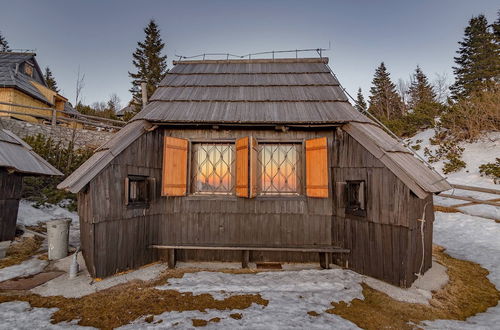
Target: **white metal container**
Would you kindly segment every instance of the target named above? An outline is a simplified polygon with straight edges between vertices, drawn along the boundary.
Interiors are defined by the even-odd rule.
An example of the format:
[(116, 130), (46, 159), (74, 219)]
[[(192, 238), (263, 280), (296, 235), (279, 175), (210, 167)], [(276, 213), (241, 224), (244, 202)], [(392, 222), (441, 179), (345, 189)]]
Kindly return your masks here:
[(48, 245), (48, 256), (49, 260), (57, 260), (66, 257), (68, 254), (69, 230), (71, 219), (66, 218), (51, 220), (46, 223), (47, 227)]
[(4, 258), (6, 255), (6, 253), (11, 243), (11, 241), (4, 241), (0, 242), (0, 259)]

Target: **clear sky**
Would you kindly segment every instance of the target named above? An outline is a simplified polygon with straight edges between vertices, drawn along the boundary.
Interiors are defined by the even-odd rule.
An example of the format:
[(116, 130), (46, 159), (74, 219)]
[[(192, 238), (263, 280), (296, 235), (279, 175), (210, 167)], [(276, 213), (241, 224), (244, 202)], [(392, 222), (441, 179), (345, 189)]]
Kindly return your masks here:
[(131, 62), (136, 43), (144, 38), (143, 29), (151, 18), (155, 18), (160, 27), (170, 68), (175, 54), (190, 55), (212, 52), (244, 54), (262, 51), (328, 47), (331, 42), (331, 50), (325, 54), (330, 58), (330, 64), (343, 85), (353, 96), (359, 86), (367, 97), (374, 71), (381, 61), (385, 62), (395, 82), (400, 78), (407, 79), (418, 63), (432, 80), (436, 73), (446, 73), (451, 82), (453, 59), (465, 27), (471, 17), (483, 13), (491, 23), (500, 7), (498, 0), (380, 1), (276, 1), (272, 0), (218, 1), (127, 1), (80, 1), (0, 0), (0, 29), (12, 48), (35, 49), (40, 66), (50, 66), (63, 95), (74, 101), (77, 67), (85, 74), (84, 103), (107, 100), (112, 93), (117, 93), (124, 104), (130, 99), (128, 71), (133, 70)]

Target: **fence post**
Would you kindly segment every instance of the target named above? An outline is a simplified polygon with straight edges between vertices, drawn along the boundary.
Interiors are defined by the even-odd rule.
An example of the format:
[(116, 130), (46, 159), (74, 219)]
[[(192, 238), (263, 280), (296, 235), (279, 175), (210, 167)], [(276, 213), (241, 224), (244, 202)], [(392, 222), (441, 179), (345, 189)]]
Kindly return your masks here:
[(56, 110), (54, 107), (52, 110), (52, 118), (51, 125), (54, 126), (56, 125)]

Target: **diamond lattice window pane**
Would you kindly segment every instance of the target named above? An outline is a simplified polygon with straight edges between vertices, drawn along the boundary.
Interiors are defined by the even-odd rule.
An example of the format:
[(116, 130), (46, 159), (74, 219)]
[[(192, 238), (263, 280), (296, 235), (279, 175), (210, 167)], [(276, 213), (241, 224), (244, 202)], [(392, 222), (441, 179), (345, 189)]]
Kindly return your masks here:
[(298, 193), (298, 189), (299, 185), (298, 180), (298, 151), (299, 145), (295, 144), (261, 144), (259, 150), (259, 159), (261, 191), (262, 194), (283, 194)]
[(201, 193), (219, 193), (228, 194), (232, 193), (234, 184), (233, 172), (234, 162), (234, 145), (230, 144), (193, 144), (193, 183), (192, 188), (194, 192)]

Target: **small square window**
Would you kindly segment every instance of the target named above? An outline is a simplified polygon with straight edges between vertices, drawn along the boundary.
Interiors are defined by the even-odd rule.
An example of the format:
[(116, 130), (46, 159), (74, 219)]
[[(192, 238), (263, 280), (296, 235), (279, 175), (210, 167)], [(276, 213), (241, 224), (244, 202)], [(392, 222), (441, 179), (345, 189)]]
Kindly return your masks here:
[(33, 77), (33, 66), (31, 64), (27, 63), (25, 63), (24, 66), (24, 73), (29, 76), (32, 77)]
[(347, 198), (346, 213), (359, 216), (366, 216), (366, 194), (365, 181), (357, 180), (359, 181), (346, 181), (346, 192)]
[(149, 184), (148, 177), (144, 176), (129, 175), (127, 178), (127, 195), (126, 197), (127, 201), (127, 205), (135, 206), (140, 205), (147, 205), (150, 199), (149, 192)]

